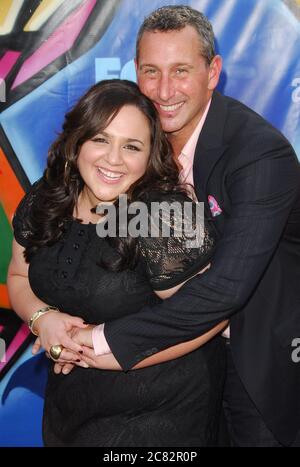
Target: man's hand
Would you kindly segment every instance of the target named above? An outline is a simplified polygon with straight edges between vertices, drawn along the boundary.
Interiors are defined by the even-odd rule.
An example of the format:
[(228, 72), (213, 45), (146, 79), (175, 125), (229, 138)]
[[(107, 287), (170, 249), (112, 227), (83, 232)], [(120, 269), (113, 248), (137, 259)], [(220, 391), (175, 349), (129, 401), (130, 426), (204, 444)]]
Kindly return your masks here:
[(81, 357), (83, 362), (85, 362), (91, 368), (109, 370), (122, 370), (122, 369), (118, 362), (112, 353), (98, 356), (96, 356), (94, 350), (88, 347), (83, 346), (83, 353)]
[[(54, 368), (54, 372), (57, 374), (63, 373), (65, 375), (69, 374), (76, 366), (75, 364), (71, 363), (55, 363)], [(83, 368), (88, 368), (88, 366), (87, 364), (82, 362), (80, 366), (85, 367)]]
[(73, 328), (70, 332), (69, 334), (73, 342), (81, 346), (89, 347), (89, 348), (93, 349), (92, 333), (93, 327), (94, 329), (95, 325), (89, 325), (84, 328), (85, 329), (79, 328)]

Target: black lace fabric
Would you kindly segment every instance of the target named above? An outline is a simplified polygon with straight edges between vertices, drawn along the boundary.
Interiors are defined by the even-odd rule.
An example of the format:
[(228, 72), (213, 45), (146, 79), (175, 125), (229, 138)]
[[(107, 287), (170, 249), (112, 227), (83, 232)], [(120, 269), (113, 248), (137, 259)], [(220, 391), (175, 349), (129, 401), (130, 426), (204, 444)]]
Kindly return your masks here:
[[(139, 237), (139, 249), (144, 259), (147, 276), (154, 290), (162, 290), (170, 288), (187, 279), (207, 266), (215, 248), (216, 240), (215, 233), (211, 224), (203, 215), (199, 205), (185, 195), (180, 193), (162, 195), (157, 193), (147, 195), (148, 219), (148, 235)], [(158, 202), (160, 207), (158, 210)]]
[[(165, 363), (142, 369), (127, 372), (77, 368), (68, 375), (56, 375), (53, 370), (53, 362), (49, 361), (49, 374), (45, 398), (43, 422), (43, 437), (46, 446), (92, 446), (96, 447), (135, 446), (162, 447), (203, 446), (214, 445), (216, 440), (224, 374), (224, 353), (221, 339), (216, 339), (187, 355)], [(97, 324), (138, 312), (142, 307), (160, 301), (153, 292), (153, 288), (168, 288), (173, 284), (182, 282), (187, 274), (192, 275), (194, 269), (199, 270), (209, 262), (214, 242), (207, 226), (201, 248), (186, 248), (185, 239), (173, 238), (140, 238), (141, 258), (135, 270), (126, 270), (115, 273), (98, 266), (102, 257), (117, 254), (104, 239), (98, 237), (94, 224), (82, 224), (76, 220), (68, 224), (65, 232), (56, 243), (38, 249), (30, 261), (29, 270), (29, 282), (34, 293), (46, 303), (57, 307), (62, 311), (81, 317), (87, 322)], [(26, 247), (30, 235), (26, 219), (34, 203), (39, 202), (39, 185), (35, 184), (19, 205), (13, 222), (15, 239), (22, 245)], [(174, 193), (169, 200), (183, 201), (181, 196)], [(163, 200), (168, 201), (168, 195), (164, 195)]]

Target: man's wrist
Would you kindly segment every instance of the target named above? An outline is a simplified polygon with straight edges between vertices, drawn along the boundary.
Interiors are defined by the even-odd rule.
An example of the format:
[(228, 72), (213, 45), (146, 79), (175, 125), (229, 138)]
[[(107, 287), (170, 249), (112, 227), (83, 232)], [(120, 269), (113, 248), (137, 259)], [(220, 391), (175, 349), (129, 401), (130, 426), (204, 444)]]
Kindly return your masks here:
[(99, 325), (94, 327), (92, 331), (92, 340), (95, 353), (98, 356), (107, 354), (111, 353), (111, 350), (108, 344), (104, 335), (104, 327), (105, 323), (103, 323)]

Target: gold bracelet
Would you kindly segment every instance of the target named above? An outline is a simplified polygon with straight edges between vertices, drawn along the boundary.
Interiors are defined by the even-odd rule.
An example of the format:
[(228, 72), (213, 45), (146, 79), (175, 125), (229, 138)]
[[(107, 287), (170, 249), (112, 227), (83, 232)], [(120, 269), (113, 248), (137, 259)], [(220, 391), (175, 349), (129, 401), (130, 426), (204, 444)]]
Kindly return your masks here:
[(34, 323), (43, 315), (51, 311), (57, 312), (61, 311), (57, 308), (52, 306), (47, 306), (45, 307), (40, 309), (33, 313), (33, 314), (29, 320), (28, 321), (28, 326), (32, 334), (34, 334), (35, 336), (39, 336), (38, 335), (34, 330)]

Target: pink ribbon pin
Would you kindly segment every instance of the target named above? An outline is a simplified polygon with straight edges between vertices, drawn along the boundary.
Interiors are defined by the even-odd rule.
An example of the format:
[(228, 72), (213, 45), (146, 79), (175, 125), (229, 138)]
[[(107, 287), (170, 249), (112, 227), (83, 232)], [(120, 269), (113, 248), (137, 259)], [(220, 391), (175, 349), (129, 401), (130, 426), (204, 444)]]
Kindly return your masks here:
[(213, 217), (215, 217), (221, 214), (222, 212), (222, 210), (219, 205), (215, 198), (211, 195), (208, 195), (208, 200), (210, 209)]

